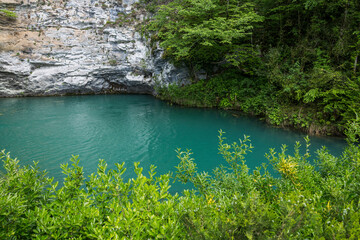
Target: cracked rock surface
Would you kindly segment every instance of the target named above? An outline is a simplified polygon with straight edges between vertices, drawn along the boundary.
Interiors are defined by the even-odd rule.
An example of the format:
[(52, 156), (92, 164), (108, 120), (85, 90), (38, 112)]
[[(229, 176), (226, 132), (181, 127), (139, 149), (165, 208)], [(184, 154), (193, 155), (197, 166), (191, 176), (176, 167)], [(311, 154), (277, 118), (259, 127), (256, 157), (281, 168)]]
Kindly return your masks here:
[(155, 84), (166, 84), (176, 82), (186, 82), (189, 77), (187, 68), (176, 68), (168, 62), (161, 58), (162, 51), (158, 49), (151, 52), (146, 40), (136, 31), (135, 25), (130, 24), (122, 26), (115, 24), (119, 16), (125, 16), (132, 13), (134, 0), (109, 0), (105, 1), (97, 0), (0, 0), (0, 8), (13, 8), (18, 16), (16, 21), (0, 21), (0, 97), (102, 93), (146, 93), (153, 94)]

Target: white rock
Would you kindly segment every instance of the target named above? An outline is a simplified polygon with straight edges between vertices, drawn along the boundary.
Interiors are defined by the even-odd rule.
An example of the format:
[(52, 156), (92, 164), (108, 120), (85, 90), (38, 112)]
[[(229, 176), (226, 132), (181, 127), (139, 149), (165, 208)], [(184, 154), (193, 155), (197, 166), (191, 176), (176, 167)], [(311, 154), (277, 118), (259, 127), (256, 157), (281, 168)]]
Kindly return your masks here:
[(128, 26), (124, 27), (105, 25), (108, 21), (115, 21), (119, 13), (128, 13), (132, 11), (133, 0), (123, 0), (122, 4), (115, 0), (109, 0), (104, 3), (109, 7), (103, 8), (100, 0), (68, 0), (65, 5), (53, 0), (50, 5), (42, 5), (29, 1), (25, 1), (16, 8), (17, 16), (22, 16), (17, 23), (23, 31), (23, 39), (14, 38), (14, 30), (10, 30), (6, 33), (0, 33), (0, 37), (7, 36), (10, 42), (24, 41), (23, 45), (13, 43), (13, 50), (0, 52), (0, 96), (54, 95), (69, 94), (119, 92), (154, 93), (154, 82), (165, 84), (176, 82), (186, 82), (189, 77), (188, 71), (184, 68), (176, 68), (168, 62), (161, 58), (162, 51), (156, 50), (152, 55), (150, 49), (145, 40), (135, 30), (135, 26)]

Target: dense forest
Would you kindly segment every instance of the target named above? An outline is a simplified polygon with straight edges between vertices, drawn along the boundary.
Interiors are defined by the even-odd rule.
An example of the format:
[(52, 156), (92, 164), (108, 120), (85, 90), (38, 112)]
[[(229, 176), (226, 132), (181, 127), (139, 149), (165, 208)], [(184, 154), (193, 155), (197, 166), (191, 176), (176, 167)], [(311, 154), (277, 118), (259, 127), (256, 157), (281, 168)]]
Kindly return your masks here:
[(218, 107), (238, 110), (262, 117), (273, 125), (289, 126), (304, 130), (312, 134), (342, 134), (348, 123), (358, 119), (360, 92), (359, 56), (360, 50), (360, 2), (356, 0), (239, 0), (189, 0), (157, 1), (146, 0), (142, 4), (155, 15), (145, 28), (154, 46), (158, 41), (164, 50), (163, 57), (179, 65), (185, 65), (191, 70), (192, 84), (184, 86), (173, 85), (158, 88), (159, 96), (175, 103), (193, 106)]

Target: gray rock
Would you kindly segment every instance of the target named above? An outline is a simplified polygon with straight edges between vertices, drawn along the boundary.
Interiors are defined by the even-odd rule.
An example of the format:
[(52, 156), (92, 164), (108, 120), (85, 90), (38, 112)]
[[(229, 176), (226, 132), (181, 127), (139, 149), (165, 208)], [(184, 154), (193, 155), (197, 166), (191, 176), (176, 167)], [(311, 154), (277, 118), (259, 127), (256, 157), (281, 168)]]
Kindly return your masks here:
[[(178, 68), (161, 58), (162, 50), (157, 50), (152, 53), (145, 39), (136, 31), (135, 26), (117, 26), (108, 22), (115, 22), (119, 14), (131, 13), (134, 0), (125, 0), (121, 1), (113, 0), (106, 1), (105, 6), (98, 0), (82, 0), (52, 1), (43, 5), (35, 1), (12, 1), (15, 2), (18, 19), (14, 27), (4, 26), (0, 32), (0, 93), (0, 97), (21, 96), (102, 93), (142, 93), (155, 94), (154, 88), (155, 84), (164, 85), (172, 83), (182, 84), (187, 82), (189, 78), (188, 70), (184, 67)], [(144, 19), (143, 15), (138, 18)]]

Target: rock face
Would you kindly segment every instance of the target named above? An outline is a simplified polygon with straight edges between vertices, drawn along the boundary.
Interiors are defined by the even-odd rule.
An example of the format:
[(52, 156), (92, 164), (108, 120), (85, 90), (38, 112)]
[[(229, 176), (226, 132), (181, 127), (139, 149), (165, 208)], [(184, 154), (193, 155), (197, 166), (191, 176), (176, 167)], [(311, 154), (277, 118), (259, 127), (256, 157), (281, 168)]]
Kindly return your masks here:
[[(171, 64), (161, 58), (161, 50), (151, 50), (146, 41), (136, 30), (136, 21), (129, 21), (130, 15), (139, 20), (146, 16), (134, 13), (132, 5), (134, 0), (40, 0), (0, 0), (0, 8), (13, 8), (18, 16), (16, 20), (6, 20), (0, 21), (0, 97), (17, 96), (52, 95), (99, 93), (119, 92), (134, 93), (154, 93), (154, 85), (159, 84), (166, 84), (174, 82), (185, 82), (189, 77), (187, 68), (176, 68)], [(119, 17), (123, 17), (123, 22), (119, 22)]]

